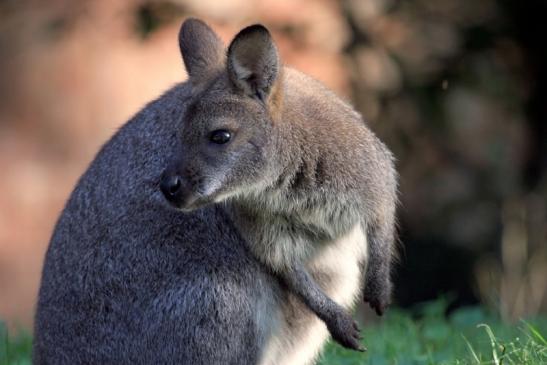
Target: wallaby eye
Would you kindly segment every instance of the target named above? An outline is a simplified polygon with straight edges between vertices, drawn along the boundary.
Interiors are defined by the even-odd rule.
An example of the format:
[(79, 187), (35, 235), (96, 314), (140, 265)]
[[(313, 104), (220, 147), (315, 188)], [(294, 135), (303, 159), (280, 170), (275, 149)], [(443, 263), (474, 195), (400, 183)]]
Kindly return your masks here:
[(226, 130), (222, 129), (220, 130), (216, 130), (211, 133), (209, 138), (212, 143), (219, 144), (224, 144), (230, 141), (230, 140), (232, 136), (231, 132), (230, 132)]

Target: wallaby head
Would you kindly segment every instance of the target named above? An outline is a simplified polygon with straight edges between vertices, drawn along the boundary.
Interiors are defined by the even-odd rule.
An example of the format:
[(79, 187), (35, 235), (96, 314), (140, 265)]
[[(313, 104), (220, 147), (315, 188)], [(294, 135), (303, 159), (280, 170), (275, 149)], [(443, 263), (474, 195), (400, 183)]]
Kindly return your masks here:
[(257, 188), (268, 183), (275, 169), (271, 158), (275, 153), (276, 138), (274, 134), (275, 114), (279, 107), (279, 85), (281, 81), (281, 67), (276, 47), (267, 29), (260, 25), (249, 26), (238, 33), (229, 46), (227, 52), (217, 35), (204, 23), (194, 18), (183, 22), (179, 36), (180, 47), (192, 88), (192, 99), (184, 117), (184, 122), (179, 136), (180, 148), (163, 174), (160, 185), (162, 191), (169, 201), (179, 208), (190, 210), (211, 202), (217, 202), (246, 190)]

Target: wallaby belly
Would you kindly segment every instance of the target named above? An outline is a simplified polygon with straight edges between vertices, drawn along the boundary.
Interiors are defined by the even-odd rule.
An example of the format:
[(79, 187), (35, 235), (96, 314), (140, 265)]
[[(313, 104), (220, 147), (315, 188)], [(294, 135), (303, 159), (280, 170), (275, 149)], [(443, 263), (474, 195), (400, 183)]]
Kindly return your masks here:
[[(365, 263), (367, 258), (367, 244), (366, 237), (360, 224), (357, 224), (349, 233), (333, 242), (329, 243), (322, 248), (318, 252), (307, 265), (310, 273), (329, 297), (342, 306), (349, 309), (355, 304), (360, 293), (364, 280)], [(285, 294), (286, 298), (282, 299), (281, 322), (268, 342), (260, 365), (304, 365), (313, 363), (329, 335), (325, 324), (312, 313), (296, 298), (289, 294)]]

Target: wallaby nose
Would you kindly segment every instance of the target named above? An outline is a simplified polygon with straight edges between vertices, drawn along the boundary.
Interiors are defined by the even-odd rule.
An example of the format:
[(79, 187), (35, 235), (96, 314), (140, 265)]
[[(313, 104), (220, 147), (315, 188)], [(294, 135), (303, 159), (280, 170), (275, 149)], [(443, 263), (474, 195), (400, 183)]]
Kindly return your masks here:
[(164, 195), (169, 201), (174, 202), (178, 200), (182, 189), (182, 178), (178, 175), (172, 175), (168, 174), (163, 176), (160, 183), (160, 189)]

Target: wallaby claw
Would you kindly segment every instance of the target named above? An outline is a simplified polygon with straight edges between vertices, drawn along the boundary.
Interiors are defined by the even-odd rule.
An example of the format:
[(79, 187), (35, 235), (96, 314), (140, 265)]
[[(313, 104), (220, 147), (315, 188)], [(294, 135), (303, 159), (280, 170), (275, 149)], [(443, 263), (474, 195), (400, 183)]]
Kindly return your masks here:
[(358, 325), (348, 313), (344, 312), (340, 312), (330, 321), (326, 323), (333, 339), (341, 345), (346, 348), (362, 352), (367, 350), (361, 344), (362, 337)]

